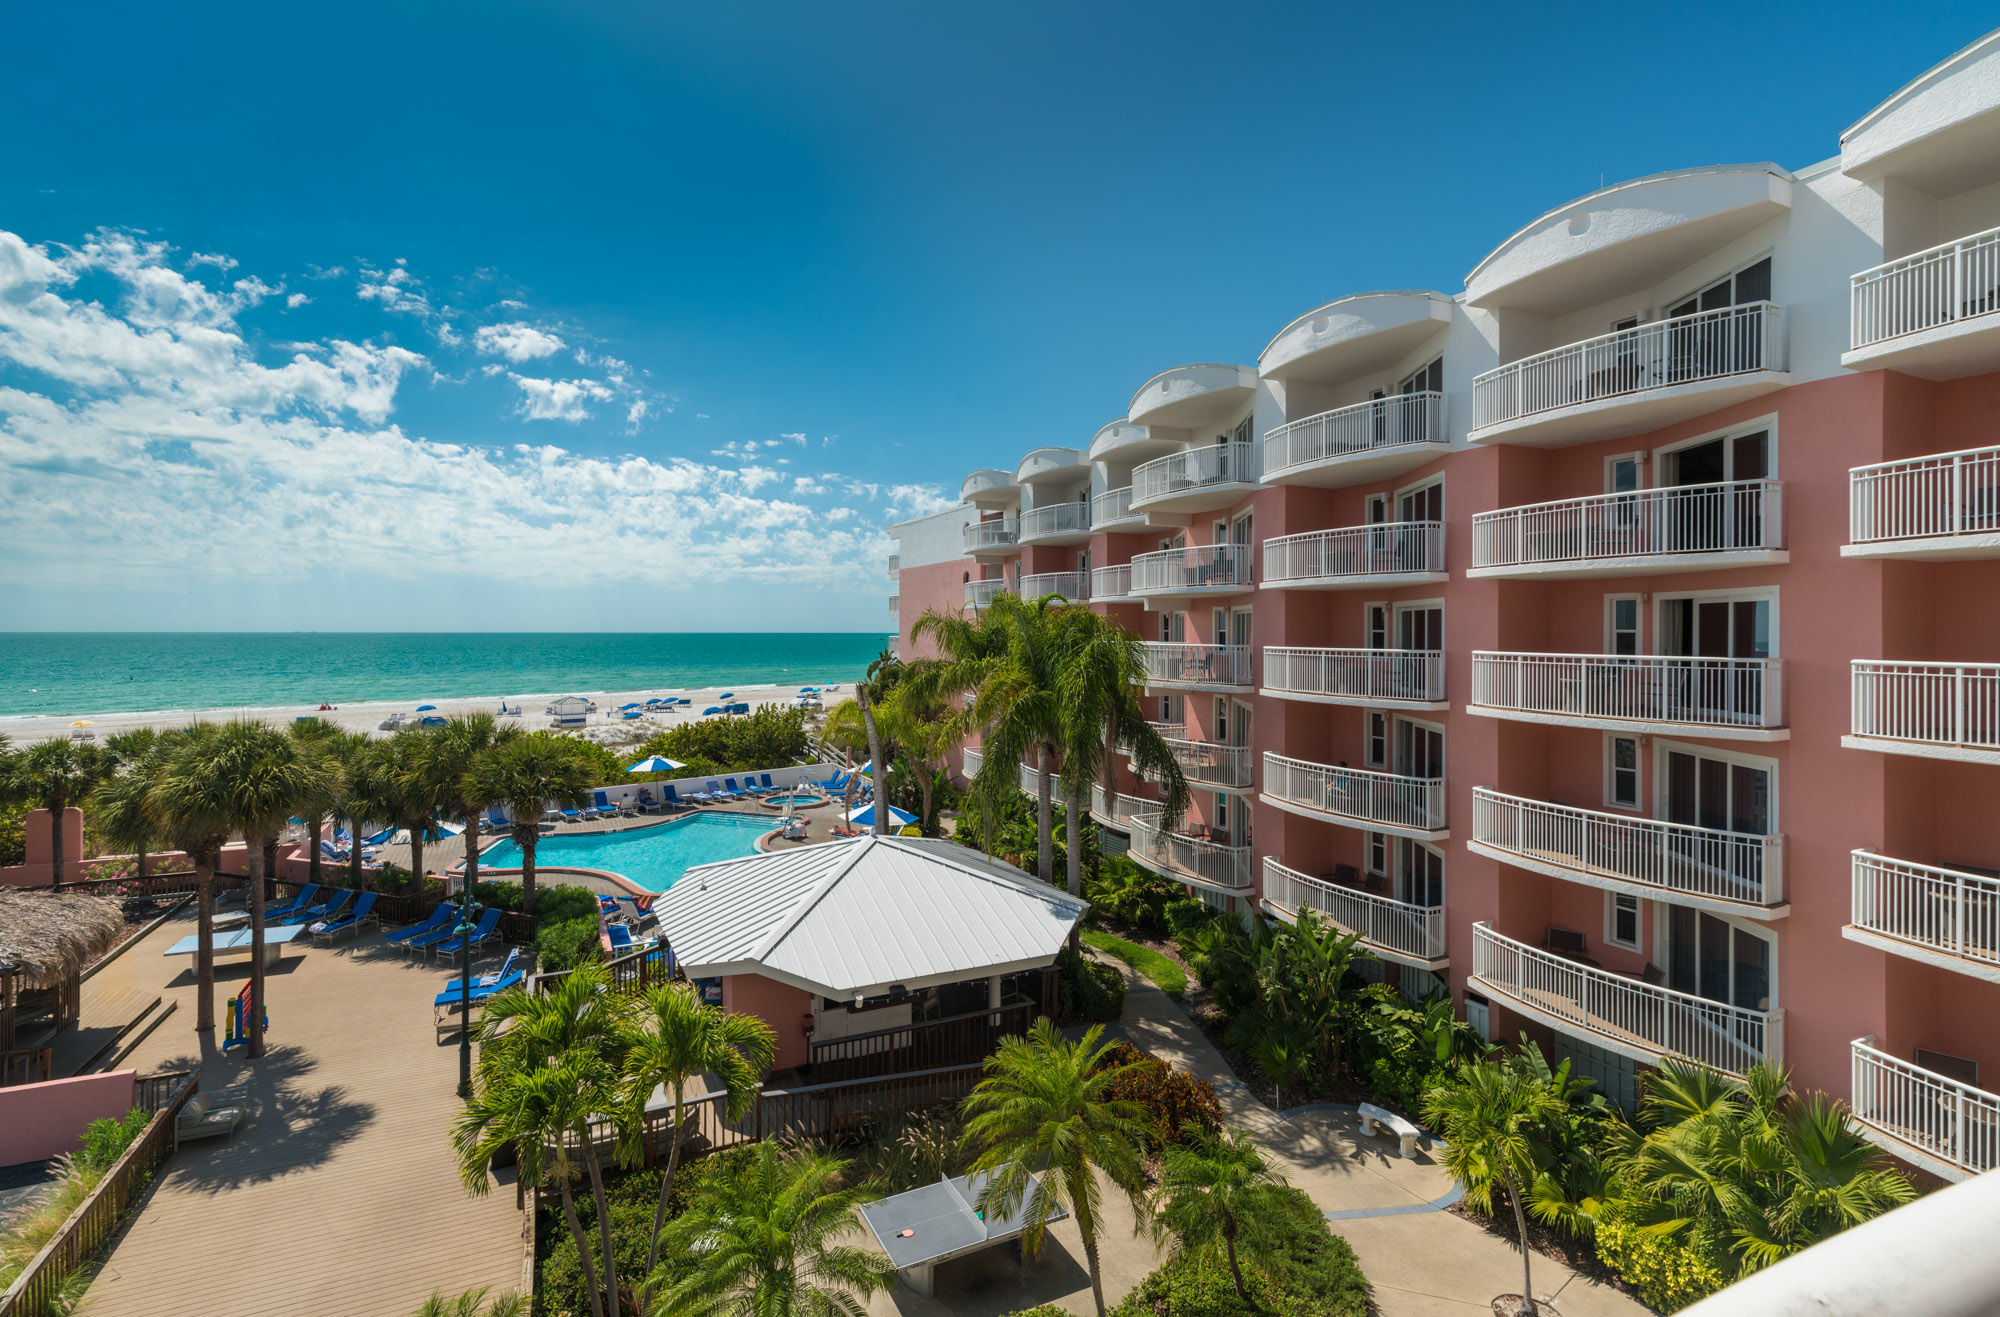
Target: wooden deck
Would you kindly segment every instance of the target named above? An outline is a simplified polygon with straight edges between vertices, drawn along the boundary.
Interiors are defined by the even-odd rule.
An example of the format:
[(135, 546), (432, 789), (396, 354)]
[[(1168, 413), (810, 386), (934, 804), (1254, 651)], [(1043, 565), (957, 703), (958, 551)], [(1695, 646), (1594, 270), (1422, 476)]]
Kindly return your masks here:
[[(333, 949), (313, 947), (287, 957), (269, 979), (270, 1052), (257, 1063), (203, 1053), (196, 1040), (192, 966), (161, 953), (194, 926), (187, 917), (170, 921), (120, 960), (180, 1007), (137, 1051), (130, 1062), (144, 1072), (180, 1063), (202, 1065), (204, 1087), (248, 1081), (252, 1116), (231, 1138), (183, 1144), (109, 1256), (79, 1311), (91, 1317), (235, 1317), (284, 1312), (355, 1312), (397, 1317), (414, 1311), (433, 1289), (514, 1288), (523, 1284), (523, 1224), (511, 1179), (481, 1198), (467, 1195), (458, 1180), (447, 1134), (456, 1108), (456, 1038), (440, 1046), (432, 1025), (431, 999), (452, 974), (427, 959), (410, 960), (382, 946), (379, 933)], [(249, 969), (238, 960), (218, 965), (218, 1040), (227, 997), (240, 987)]]

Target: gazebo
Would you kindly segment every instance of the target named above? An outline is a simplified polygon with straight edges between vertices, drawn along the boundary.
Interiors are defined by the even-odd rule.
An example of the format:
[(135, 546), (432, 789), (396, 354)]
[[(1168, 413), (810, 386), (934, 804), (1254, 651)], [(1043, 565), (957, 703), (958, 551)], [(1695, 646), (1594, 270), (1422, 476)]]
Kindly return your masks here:
[(759, 1016), (777, 1032), (776, 1070), (808, 1066), (815, 1081), (983, 1060), (999, 1036), (1022, 1031), (1049, 1001), (1053, 962), (1088, 906), (1061, 891), (968, 847), (937, 839), (868, 836), (692, 867), (651, 907), (681, 969), (727, 1010)]
[[(18, 1049), (23, 1032), (32, 1028), (38, 1048), (77, 1019), (82, 971), (121, 939), (127, 929), (119, 905), (110, 899), (77, 893), (0, 888), (0, 1053)], [(14, 1068), (10, 1057), (4, 1073), (12, 1079)], [(34, 1022), (45, 1020), (46, 1034)]]

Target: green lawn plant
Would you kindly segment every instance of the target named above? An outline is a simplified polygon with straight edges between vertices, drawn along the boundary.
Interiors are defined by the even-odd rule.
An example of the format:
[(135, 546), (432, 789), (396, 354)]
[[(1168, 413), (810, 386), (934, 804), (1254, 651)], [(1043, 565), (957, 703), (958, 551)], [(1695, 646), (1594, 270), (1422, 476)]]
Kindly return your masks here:
[(1100, 930), (1085, 930), (1081, 936), (1085, 945), (1110, 955), (1135, 969), (1170, 997), (1177, 1001), (1184, 996), (1187, 985), (1185, 972), (1178, 963), (1161, 953)]

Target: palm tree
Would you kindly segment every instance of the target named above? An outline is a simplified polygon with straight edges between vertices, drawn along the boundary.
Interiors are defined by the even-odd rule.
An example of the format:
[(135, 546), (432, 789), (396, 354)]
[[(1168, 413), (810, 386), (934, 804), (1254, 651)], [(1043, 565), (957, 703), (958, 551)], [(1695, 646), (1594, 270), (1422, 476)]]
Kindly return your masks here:
[(581, 807), (589, 801), (592, 782), (589, 763), (577, 751), (574, 738), (538, 733), (509, 739), (477, 758), (470, 773), (473, 798), (506, 806), (512, 821), (510, 835), (522, 852), (523, 909), (532, 916), (537, 903), (536, 862), (540, 814), (547, 808)]
[(1083, 1243), (1097, 1316), (1105, 1314), (1098, 1246), (1100, 1202), (1099, 1173), (1130, 1197), (1137, 1211), (1144, 1183), (1140, 1149), (1145, 1131), (1138, 1103), (1110, 1097), (1114, 1084), (1137, 1064), (1106, 1065), (1102, 1026), (1092, 1026), (1078, 1040), (1066, 1040), (1047, 1017), (1038, 1018), (1027, 1037), (1006, 1037), (985, 1064), (986, 1076), (964, 1102), (967, 1141), (981, 1149), (972, 1169), (990, 1174), (979, 1206), (1011, 1217), (1026, 1202), (1024, 1249), (1037, 1252), (1056, 1209), (1065, 1207), (1076, 1221)]
[(948, 753), (962, 742), (969, 728), (968, 720), (929, 679), (928, 673), (939, 666), (938, 660), (923, 659), (901, 664), (902, 676), (890, 692), (888, 699), (874, 710), (877, 717), (886, 719), (892, 739), (899, 744), (915, 778), (919, 796), (919, 824), (927, 834), (935, 829), (934, 811), (937, 785), (945, 769)]
[[(320, 850), (325, 822), (329, 816), (335, 815), (340, 807), (343, 783), (341, 774), (336, 770), (318, 776), (315, 794), (295, 802), (295, 813), (307, 821), (309, 836), (309, 881), (319, 884), (322, 874), (322, 859)], [(295, 721), (285, 726), (285, 732), (301, 750), (307, 751), (331, 767), (337, 767), (349, 736), (333, 725), (315, 720)]]
[(115, 770), (98, 785), (91, 797), (91, 813), (100, 834), (112, 844), (133, 851), (137, 860), (137, 875), (142, 881), (147, 877), (149, 852), (157, 848), (161, 838), (160, 830), (147, 810), (147, 796), (165, 750), (165, 740), (150, 728), (111, 737), (106, 744), (107, 756), (115, 763)]
[(886, 1258), (861, 1248), (831, 1242), (854, 1226), (857, 1208), (869, 1199), (864, 1190), (837, 1186), (848, 1163), (806, 1146), (782, 1152), (769, 1138), (755, 1145), (750, 1165), (736, 1175), (707, 1178), (688, 1210), (666, 1227), (662, 1250), (689, 1259), (690, 1269), (683, 1278), (647, 1296), (646, 1317), (860, 1317), (864, 1300), (894, 1284), (896, 1271)]
[(1492, 1193), (1496, 1180), (1513, 1208), (1523, 1266), (1522, 1311), (1531, 1315), (1540, 1311), (1533, 1295), (1524, 1192), (1538, 1174), (1537, 1155), (1542, 1127), (1564, 1115), (1567, 1103), (1562, 1095), (1521, 1068), (1491, 1061), (1463, 1064), (1454, 1077), (1430, 1092), (1424, 1102), (1424, 1115), (1446, 1142), (1443, 1165), (1466, 1189), (1466, 1200), (1485, 1214), (1493, 1213)]
[(48, 811), (51, 819), (52, 890), (61, 890), (67, 861), (64, 823), (67, 809), (84, 801), (110, 770), (104, 753), (95, 745), (56, 737), (7, 756), (0, 782), (0, 798)]
[(1218, 1136), (1204, 1135), (1186, 1144), (1169, 1147), (1164, 1153), (1160, 1182), (1150, 1201), (1156, 1239), (1172, 1239), (1174, 1250), (1200, 1251), (1222, 1246), (1237, 1293), (1254, 1307), (1239, 1264), (1239, 1245), (1255, 1254), (1262, 1227), (1284, 1214), (1286, 1181), (1270, 1167), (1261, 1148), (1245, 1130), (1231, 1130)]
[(655, 1089), (665, 1087), (674, 1101), (667, 1161), (649, 1241), (647, 1273), (657, 1264), (659, 1237), (684, 1138), (687, 1081), (708, 1072), (720, 1079), (730, 1119), (739, 1118), (748, 1110), (775, 1055), (776, 1034), (768, 1024), (753, 1016), (731, 1013), (703, 1003), (693, 985), (681, 982), (657, 986), (647, 993), (640, 1013), (642, 1026), (628, 1054), (625, 1069), (628, 1097), (635, 1119), (643, 1119), (644, 1106)]
[(496, 1295), (488, 1302), (489, 1289), (484, 1287), (464, 1291), (455, 1296), (448, 1297), (435, 1290), (412, 1317), (527, 1317), (529, 1306), (527, 1296), (512, 1290), (504, 1291)]
[(145, 807), (162, 836), (189, 856), (194, 866), (197, 895), (197, 1032), (214, 1031), (214, 964), (213, 943), (214, 883), (219, 854), (234, 825), (231, 804), (221, 781), (212, 770), (215, 757), (212, 744), (222, 731), (220, 725), (201, 723), (163, 738), (162, 755), (151, 777)]

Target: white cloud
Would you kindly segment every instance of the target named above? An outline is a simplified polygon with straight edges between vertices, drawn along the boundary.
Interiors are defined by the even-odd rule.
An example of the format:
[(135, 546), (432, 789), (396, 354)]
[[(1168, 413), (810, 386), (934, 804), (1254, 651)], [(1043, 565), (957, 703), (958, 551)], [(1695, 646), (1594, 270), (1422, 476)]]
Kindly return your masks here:
[(794, 493), (801, 495), (820, 495), (827, 492), (827, 487), (810, 476), (796, 476), (794, 480)]
[(235, 259), (223, 254), (195, 252), (190, 255), (186, 266), (191, 269), (197, 266), (207, 265), (212, 266), (225, 274), (239, 265)]
[(553, 419), (575, 423), (587, 418), (591, 414), (584, 404), (588, 401), (608, 401), (614, 396), (612, 391), (596, 381), (588, 379), (562, 380), (529, 377), (509, 372), (509, 376), (525, 395), (519, 409), (520, 414), (530, 420)]
[(311, 297), (302, 292), (296, 292), (289, 295), (286, 300), (287, 309), (297, 309), (312, 301)]
[(906, 517), (919, 517), (942, 511), (957, 505), (960, 500), (946, 495), (937, 485), (897, 484), (888, 490), (887, 501), (892, 512)]
[(639, 398), (633, 400), (627, 408), (627, 419), (628, 425), (635, 425), (650, 414), (650, 405), (647, 399)]
[(516, 365), (553, 355), (564, 347), (564, 341), (559, 336), (523, 322), (508, 322), (480, 327), (474, 335), (474, 347), (481, 355), (502, 357)]

